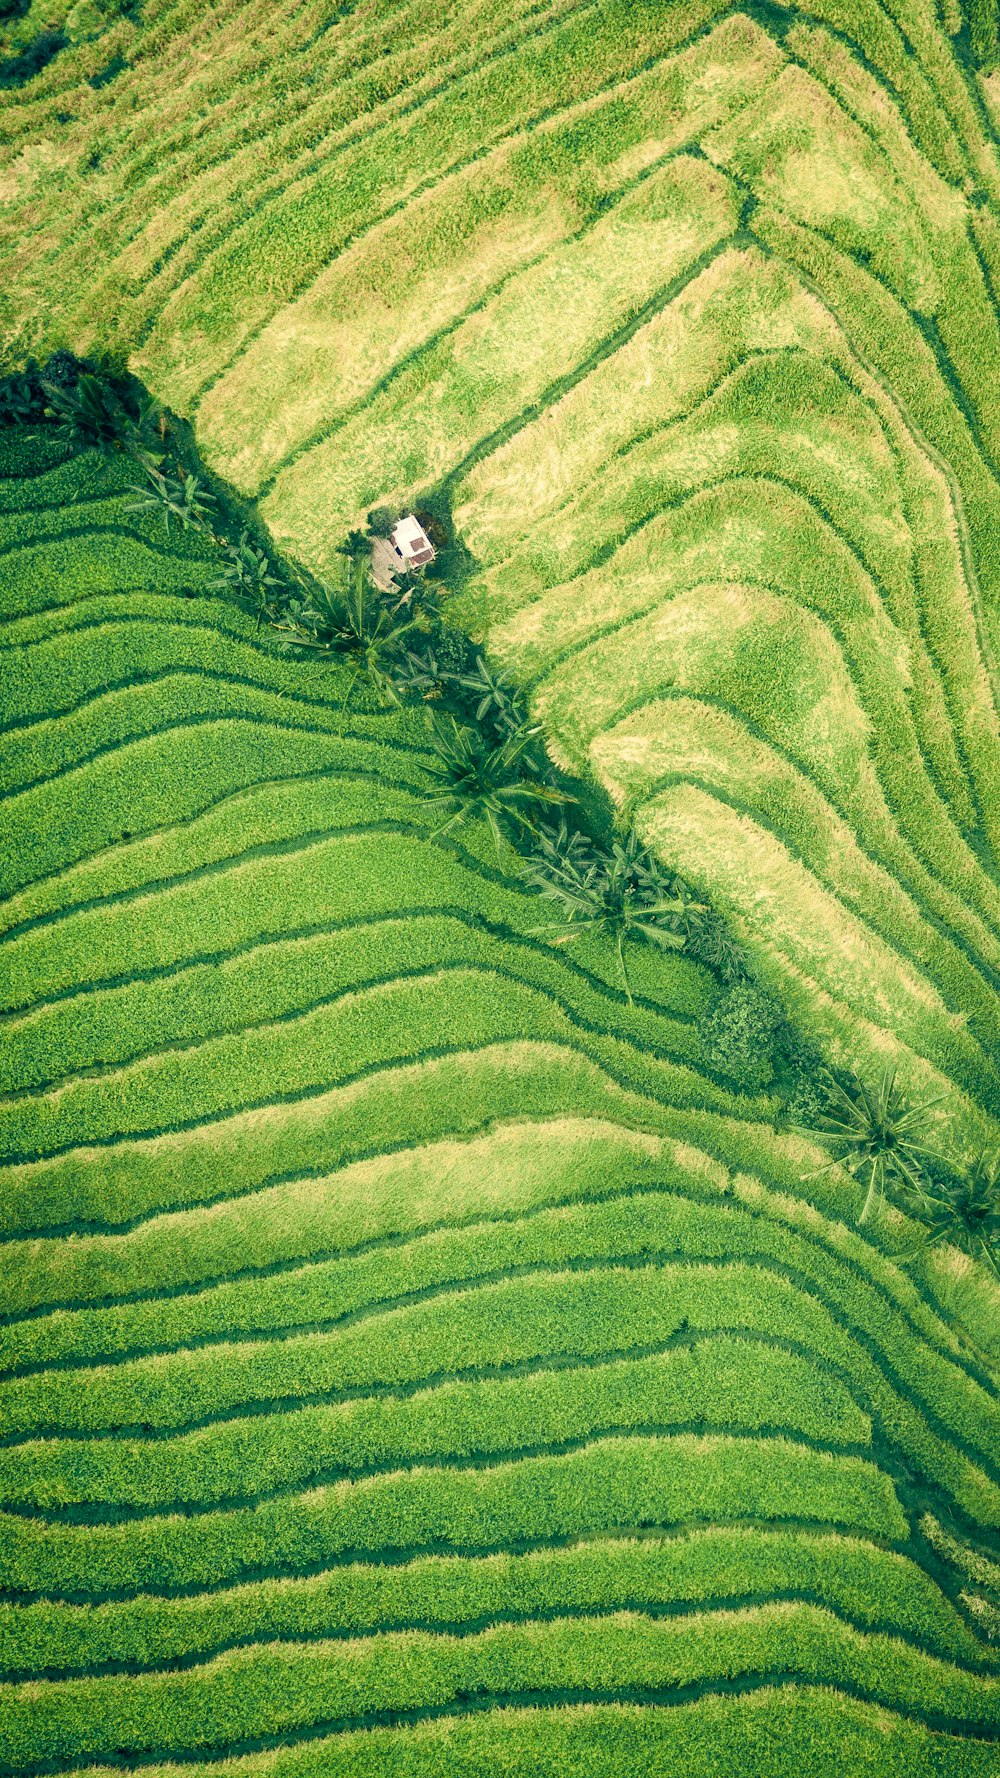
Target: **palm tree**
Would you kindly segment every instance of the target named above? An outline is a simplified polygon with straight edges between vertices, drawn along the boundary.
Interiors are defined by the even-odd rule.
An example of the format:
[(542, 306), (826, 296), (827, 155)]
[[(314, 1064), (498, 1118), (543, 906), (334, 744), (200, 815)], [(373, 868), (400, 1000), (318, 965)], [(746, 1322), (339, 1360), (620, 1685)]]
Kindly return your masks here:
[(435, 781), (426, 791), (430, 801), (450, 812), (437, 833), (445, 833), (473, 815), (484, 817), (490, 828), (500, 857), (502, 836), (501, 821), (508, 817), (524, 830), (533, 828), (532, 814), (539, 804), (561, 804), (571, 800), (562, 792), (539, 778), (539, 762), (531, 756), (539, 728), (524, 726), (508, 735), (500, 744), (493, 746), (477, 731), (450, 718), (447, 722), (431, 717), (434, 756), (428, 767)]
[(849, 1091), (831, 1073), (826, 1080), (829, 1108), (818, 1125), (799, 1129), (833, 1151), (829, 1163), (802, 1178), (813, 1178), (841, 1164), (866, 1191), (859, 1221), (863, 1224), (884, 1205), (888, 1190), (895, 1187), (919, 1205), (927, 1196), (927, 1182), (923, 1161), (942, 1158), (925, 1140), (929, 1124), (928, 1113), (944, 1094), (912, 1105), (896, 1082), (896, 1067), (887, 1067), (878, 1085), (870, 1086), (856, 1080)]
[(256, 614), (258, 630), (266, 617), (273, 624), (277, 614), (275, 589), (280, 588), (282, 584), (278, 576), (272, 573), (272, 564), (264, 551), (250, 541), (249, 531), (243, 530), (238, 545), (230, 543), (225, 548), (226, 559), (217, 577), (209, 583), (209, 590), (227, 591), (246, 602)]
[(562, 909), (562, 918), (534, 931), (551, 935), (556, 943), (567, 943), (587, 932), (603, 934), (614, 941), (628, 1001), (632, 1005), (632, 992), (625, 960), (626, 940), (644, 940), (664, 949), (682, 950), (690, 932), (707, 910), (681, 881), (672, 877), (642, 846), (634, 829), (624, 839), (615, 841), (609, 852), (600, 852), (583, 836), (568, 829), (564, 819), (557, 830), (539, 832), (536, 855), (524, 869), (526, 880)]
[(316, 582), (300, 597), (289, 598), (282, 613), (272, 621), (272, 628), (295, 649), (307, 649), (324, 655), (346, 655), (355, 665), (341, 709), (346, 709), (358, 678), (365, 675), (380, 695), (397, 704), (400, 700), (395, 681), (396, 657), (403, 653), (403, 639), (419, 622), (371, 585), (367, 562), (362, 554), (351, 555), (345, 584), (339, 588)]
[(457, 684), (476, 701), (475, 720), (480, 724), (488, 719), (502, 735), (512, 733), (525, 723), (526, 711), (523, 693), (502, 669), (491, 668), (479, 653), (473, 671), (457, 675)]
[(175, 519), (184, 531), (190, 527), (210, 531), (215, 499), (196, 475), (188, 473), (175, 477), (147, 465), (148, 486), (130, 483), (130, 490), (136, 497), (127, 510), (134, 512), (162, 512), (166, 530), (169, 536), (171, 519)]
[(950, 1174), (944, 1183), (935, 1178), (925, 1185), (924, 1196), (929, 1226), (927, 1236), (908, 1259), (945, 1241), (983, 1262), (1000, 1278), (997, 1249), (1000, 1244), (1000, 1152), (990, 1155), (980, 1154), (966, 1172)]

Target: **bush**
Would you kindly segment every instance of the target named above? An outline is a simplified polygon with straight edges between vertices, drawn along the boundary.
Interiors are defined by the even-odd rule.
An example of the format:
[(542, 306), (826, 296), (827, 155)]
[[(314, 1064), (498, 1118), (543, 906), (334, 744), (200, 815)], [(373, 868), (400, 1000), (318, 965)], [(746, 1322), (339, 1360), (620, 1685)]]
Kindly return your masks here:
[(384, 506), (373, 509), (367, 516), (367, 525), (369, 534), (375, 538), (388, 539), (398, 520), (399, 514), (397, 510)]
[(709, 1064), (743, 1092), (759, 1092), (769, 1085), (775, 1078), (775, 1041), (784, 1021), (781, 1010), (767, 991), (753, 982), (740, 979), (727, 989), (699, 1025)]

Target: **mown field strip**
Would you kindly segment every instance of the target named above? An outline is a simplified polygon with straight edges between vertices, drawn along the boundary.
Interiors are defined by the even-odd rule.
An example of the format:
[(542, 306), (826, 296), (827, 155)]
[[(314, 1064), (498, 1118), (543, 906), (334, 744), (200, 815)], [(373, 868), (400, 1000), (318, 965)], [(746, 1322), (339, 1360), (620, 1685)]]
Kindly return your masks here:
[[(447, 128), (442, 102), (471, 70), (484, 83), (476, 61), (481, 56), (488, 82), (491, 61), (510, 77), (508, 63), (589, 8), (560, 1), (546, 6), (525, 7), (526, 41), (518, 25), (497, 28), (481, 22), (474, 50), (467, 50), (469, 22), (464, 16), (452, 44), (460, 53), (430, 69), (424, 41), (395, 56), (395, 67), (383, 54), (373, 81), (371, 77), (347, 82), (342, 96), (335, 89), (316, 101), (295, 125), (281, 128), (274, 146), (289, 151), (272, 174), (261, 168), (259, 147), (246, 141), (246, 130), (237, 132), (237, 152), (193, 167), (193, 178), (171, 170), (156, 226), (151, 232), (142, 214), (119, 269), (113, 241), (110, 290), (123, 287), (143, 311), (140, 345), (165, 324), (176, 307), (190, 303), (192, 280), (197, 274), (212, 277), (215, 261), (226, 257), (233, 226), (246, 225), (253, 212), (241, 195), (249, 174), (254, 174), (262, 210), (330, 212), (333, 177), (347, 163), (347, 183), (360, 210), (361, 226), (384, 207), (398, 207), (427, 181), (449, 170)], [(418, 171), (415, 180), (399, 149), (404, 143), (420, 157), (414, 139), (427, 114), (431, 123), (431, 163), (422, 180)], [(359, 168), (360, 148), (373, 130), (386, 160), (390, 178), (384, 182)], [(351, 239), (359, 219), (349, 213), (338, 215), (333, 248)], [(211, 380), (212, 370), (183, 386), (185, 405)], [(239, 337), (227, 347), (225, 335), (216, 335), (224, 366), (241, 343)], [(448, 49), (447, 35), (436, 25), (435, 48)], [(301, 232), (296, 242), (299, 253), (310, 238)], [(286, 266), (285, 277), (293, 274), (294, 261)]]
[[(492, 152), (442, 182), (342, 253), (295, 304), (281, 312), (199, 402), (199, 428), (228, 474), (242, 486), (269, 487), (291, 459), (320, 442), (351, 408), (371, 396), (421, 350), (436, 344), (497, 295), (501, 286), (568, 237), (587, 232), (594, 208), (602, 207), (650, 171), (650, 152), (642, 140), (655, 118), (657, 160), (677, 151), (702, 127), (748, 99), (751, 88), (773, 68), (773, 51), (745, 19), (729, 21), (681, 52), (540, 125), (523, 137), (506, 137)], [(359, 289), (379, 287), (387, 265), (406, 253), (416, 231), (422, 239), (418, 274), (408, 288), (405, 313), (395, 304), (383, 333), (357, 325)], [(279, 377), (284, 391), (280, 432), (276, 433), (264, 393)], [(584, 158), (595, 188), (591, 196), (580, 178)], [(455, 280), (456, 255), (466, 269), (462, 284)], [(447, 210), (447, 231), (437, 219)]]
[[(213, 374), (220, 355), (224, 366), (284, 300), (293, 299), (364, 227), (480, 154), (491, 141), (539, 122), (551, 113), (554, 75), (562, 107), (601, 91), (690, 36), (717, 8), (707, 0), (680, 8), (666, 21), (653, 8), (645, 19), (631, 5), (627, 23), (605, 12), (598, 31), (589, 5), (540, 24), (521, 39), (505, 44), (464, 79), (436, 92), (376, 133), (377, 152), (373, 157), (364, 136), (350, 150), (286, 185), (283, 179), (260, 219), (238, 224), (185, 267), (186, 281), (171, 292), (151, 292), (157, 304), (147, 303), (140, 364), (148, 371), (153, 361), (173, 400), (185, 403), (200, 390), (190, 371), (182, 385), (176, 343), (195, 323), (215, 345), (215, 361), (204, 353), (201, 385)], [(267, 235), (281, 244), (280, 258), (270, 254), (269, 276), (255, 285), (249, 275), (239, 303), (234, 302), (230, 276), (235, 252), (248, 275)]]
[[(734, 187), (700, 161), (684, 155), (653, 168), (643, 182), (611, 205), (585, 233), (549, 254), (539, 267), (511, 279), (496, 298), (435, 347), (422, 354), (354, 418), (280, 474), (261, 507), (280, 541), (317, 560), (316, 499), (343, 527), (373, 499), (434, 480), (482, 440), (539, 400), (558, 378), (580, 375), (579, 367), (652, 306), (667, 301), (674, 283), (730, 234), (739, 216)], [(422, 428), (419, 452), (399, 422), (400, 406), (427, 399), (433, 388), (432, 421)], [(623, 281), (622, 260), (631, 268)]]
[(719, 699), (677, 691), (638, 708), (592, 743), (591, 754), (618, 805), (640, 799), (648, 803), (674, 783), (689, 782), (768, 830), (814, 876), (895, 951), (931, 976), (952, 1012), (967, 1011), (971, 1028), (992, 1039), (997, 1011), (995, 973), (976, 960), (954, 936), (940, 930), (890, 873), (874, 863), (857, 843), (850, 827), (792, 760)]

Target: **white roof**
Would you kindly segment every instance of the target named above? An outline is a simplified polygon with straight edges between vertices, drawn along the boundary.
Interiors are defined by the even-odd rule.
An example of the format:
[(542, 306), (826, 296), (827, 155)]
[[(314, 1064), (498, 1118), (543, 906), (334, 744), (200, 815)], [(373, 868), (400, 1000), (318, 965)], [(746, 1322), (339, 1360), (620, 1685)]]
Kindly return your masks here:
[(412, 514), (401, 517), (391, 533), (391, 541), (402, 556), (412, 556), (427, 551), (433, 553), (433, 547), (423, 528)]

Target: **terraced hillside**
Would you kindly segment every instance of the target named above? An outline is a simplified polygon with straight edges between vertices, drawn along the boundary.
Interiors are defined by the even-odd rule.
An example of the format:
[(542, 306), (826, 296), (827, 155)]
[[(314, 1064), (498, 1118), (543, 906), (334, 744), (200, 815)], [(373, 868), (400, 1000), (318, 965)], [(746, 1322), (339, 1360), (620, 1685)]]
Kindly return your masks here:
[(487, 1771), (717, 1770), (720, 1746), (753, 1771), (783, 1771), (790, 1732), (824, 1772), (850, 1748), (858, 1771), (993, 1773), (1000, 1730), (1000, 1685), (988, 1559), (1000, 1529), (998, 1414), (988, 1291), (946, 1269), (914, 1280), (888, 1259), (901, 1228), (852, 1232), (853, 1188), (828, 1175), (802, 1186), (809, 1148), (768, 1128), (768, 1103), (732, 1097), (708, 1069), (694, 1021), (719, 988), (686, 959), (649, 953), (630, 1009), (600, 941), (566, 954), (537, 938), (538, 901), (500, 868), (487, 832), (430, 838), (419, 713), (342, 716), (336, 667), (276, 660), (238, 611), (207, 595), (210, 546), (170, 541), (130, 513), (126, 467), (10, 432), (2, 467), (4, 988), (0, 1531), (6, 1598), (0, 1609), (0, 1759), (14, 1773), (236, 1756), (240, 1770)]
[[(64, 52), (7, 108), (8, 332), (26, 344), (125, 349), (157, 393), (194, 418), (203, 452), (262, 507), (278, 539), (313, 567), (327, 568), (342, 532), (380, 496), (432, 499), (450, 510), (473, 567), (460, 612), (531, 685), (559, 756), (635, 807), (640, 831), (724, 907), (781, 995), (838, 1059), (873, 1068), (892, 1056), (915, 1091), (949, 1090), (958, 1123), (993, 1141), (998, 1098), (1000, 734), (992, 669), (997, 643), (999, 158), (991, 120), (992, 82), (961, 62), (929, 3), (829, 0), (756, 14), (711, 4), (496, 6), (344, 8), (334, 18), (270, 8), (267, 34), (252, 7), (221, 7), (194, 26), (188, 8), (164, 7), (126, 26), (128, 64), (108, 86), (79, 84), (104, 52), (95, 42)], [(982, 52), (991, 11), (975, 7), (972, 38)]]
[[(108, 1768), (266, 1775), (861, 1773), (995, 1778), (1000, 1765), (1000, 1291), (955, 1248), (903, 1265), (919, 1234), (898, 1211), (859, 1231), (855, 1186), (716, 1071), (703, 1032), (720, 983), (688, 958), (641, 953), (628, 1004), (608, 945), (547, 943), (536, 898), (475, 824), (435, 835), (421, 711), (345, 705), (342, 668), (281, 658), (241, 611), (212, 594), (216, 552), (132, 511), (133, 464), (0, 430), (0, 1219), (0, 1768), (17, 1777)], [(796, 9), (690, 0), (235, 5), (34, 5), (0, 33), (13, 53), (43, 24), (68, 38), (0, 107), (0, 344), (10, 365), (60, 346), (120, 356), (192, 424), (205, 460), (259, 506), (280, 546), (319, 573), (375, 501), (418, 502), (452, 531), (462, 566), (448, 610), (527, 686), (554, 760), (603, 786), (652, 848), (723, 910), (762, 978), (829, 1060), (871, 1079), (887, 1061), (914, 1096), (940, 1095), (939, 1136), (967, 1157), (1000, 1142), (1000, 749), (996, 665), (1000, 639), (1000, 168), (994, 0), (815, 0)]]

